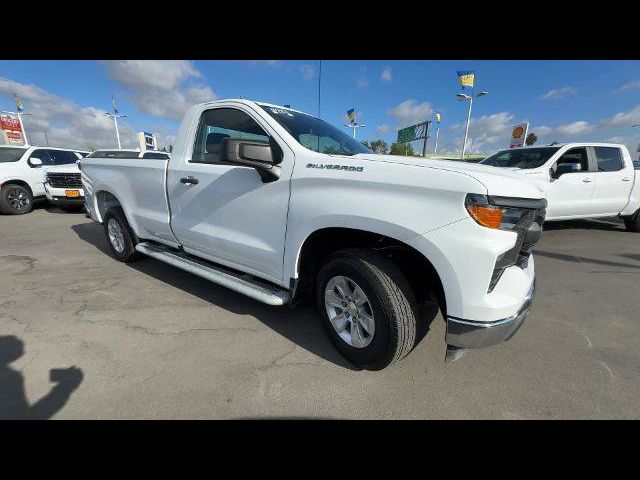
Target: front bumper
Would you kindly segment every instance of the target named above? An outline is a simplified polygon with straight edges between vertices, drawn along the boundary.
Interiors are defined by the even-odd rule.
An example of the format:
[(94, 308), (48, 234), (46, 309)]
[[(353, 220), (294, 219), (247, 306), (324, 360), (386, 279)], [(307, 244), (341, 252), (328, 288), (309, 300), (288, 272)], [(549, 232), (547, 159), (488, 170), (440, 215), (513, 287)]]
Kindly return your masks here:
[[(57, 188), (51, 187), (48, 183), (44, 183), (46, 198), (51, 204), (58, 205), (83, 205), (85, 200), (83, 189), (78, 187), (62, 188)], [(79, 191), (79, 197), (66, 197), (66, 190)]]
[(483, 322), (462, 319), (449, 316), (447, 319), (446, 344), (464, 349), (474, 349), (481, 348), (497, 344), (510, 339), (520, 327), (528, 315), (530, 311), (535, 292), (535, 278), (523, 303), (515, 314), (509, 317), (495, 321)]

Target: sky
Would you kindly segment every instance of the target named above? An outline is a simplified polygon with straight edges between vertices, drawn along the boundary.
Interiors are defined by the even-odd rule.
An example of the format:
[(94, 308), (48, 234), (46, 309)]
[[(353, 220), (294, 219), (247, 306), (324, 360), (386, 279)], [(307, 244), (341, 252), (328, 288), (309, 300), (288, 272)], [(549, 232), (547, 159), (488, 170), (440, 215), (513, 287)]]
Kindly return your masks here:
[[(438, 153), (459, 154), (463, 140), (468, 103), (455, 99), (460, 90), (456, 70), (476, 70), (475, 89), (490, 92), (474, 101), (466, 151), (487, 154), (508, 147), (512, 125), (527, 121), (541, 144), (556, 141), (603, 141), (627, 144), (634, 157), (640, 138), (640, 130), (630, 126), (640, 123), (640, 61), (498, 61), (322, 60), (190, 61), (186, 60), (116, 61), (0, 61), (0, 110), (15, 110), (13, 92), (21, 97), (26, 111), (33, 113), (23, 119), (32, 144), (45, 144), (45, 133), (52, 146), (83, 148), (114, 148), (116, 143), (113, 121), (103, 113), (111, 110), (111, 95), (115, 95), (119, 111), (129, 115), (119, 122), (123, 148), (138, 147), (136, 132), (143, 131), (157, 133), (160, 146), (173, 144), (182, 115), (190, 105), (210, 100), (240, 97), (284, 105), (316, 115), (350, 133), (343, 125), (347, 123), (346, 110), (356, 109), (358, 122), (367, 125), (356, 132), (359, 140), (384, 139), (388, 144), (395, 141), (398, 129), (433, 117), (435, 111), (441, 114)], [(320, 105), (317, 98), (321, 64)], [(433, 153), (432, 137), (426, 150)], [(421, 142), (415, 142), (414, 149), (421, 150)]]

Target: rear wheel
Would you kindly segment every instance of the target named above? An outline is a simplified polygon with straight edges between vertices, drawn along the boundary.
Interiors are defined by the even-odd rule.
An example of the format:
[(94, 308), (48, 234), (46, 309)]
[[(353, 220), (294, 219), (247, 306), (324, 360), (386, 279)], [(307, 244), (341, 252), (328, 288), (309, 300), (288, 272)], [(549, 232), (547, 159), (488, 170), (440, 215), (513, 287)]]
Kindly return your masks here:
[(124, 262), (129, 262), (134, 261), (140, 258), (140, 253), (135, 250), (135, 238), (132, 233), (131, 229), (121, 209), (110, 209), (106, 214), (104, 218), (104, 228), (106, 238), (113, 256), (118, 260)]
[(624, 218), (625, 225), (627, 229), (627, 230), (635, 232), (640, 232), (640, 210), (638, 210), (634, 215), (627, 217)]
[(4, 185), (0, 191), (0, 212), (7, 214), (18, 215), (25, 214), (31, 212), (33, 207), (33, 197), (31, 191), (27, 188), (21, 185), (15, 184), (7, 184), (9, 185)]
[(345, 358), (358, 367), (373, 370), (379, 370), (401, 359), (410, 352), (416, 342), (416, 311), (414, 294), (407, 280), (397, 266), (385, 256), (365, 249), (349, 249), (338, 252), (330, 257), (319, 272), (316, 290), (316, 300), (324, 328), (335, 346)]

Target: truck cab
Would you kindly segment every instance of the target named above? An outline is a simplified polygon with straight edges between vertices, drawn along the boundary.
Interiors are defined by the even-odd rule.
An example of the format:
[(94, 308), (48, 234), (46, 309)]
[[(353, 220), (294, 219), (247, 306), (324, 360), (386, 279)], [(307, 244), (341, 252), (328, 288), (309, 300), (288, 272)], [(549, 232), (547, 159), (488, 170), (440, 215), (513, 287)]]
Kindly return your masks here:
[(628, 150), (623, 144), (594, 143), (571, 143), (559, 145), (535, 146), (502, 150), (484, 160), (480, 164), (517, 171), (536, 183), (545, 191), (548, 202), (546, 221), (619, 216), (630, 218), (636, 214), (640, 205), (639, 189), (633, 162)]

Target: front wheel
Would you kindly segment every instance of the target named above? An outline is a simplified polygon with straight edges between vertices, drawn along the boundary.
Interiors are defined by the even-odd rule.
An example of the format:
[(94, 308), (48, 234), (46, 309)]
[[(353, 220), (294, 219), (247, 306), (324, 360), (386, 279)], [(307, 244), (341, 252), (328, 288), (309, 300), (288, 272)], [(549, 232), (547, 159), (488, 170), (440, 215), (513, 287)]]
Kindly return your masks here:
[(0, 212), (6, 214), (19, 215), (31, 212), (33, 208), (33, 197), (31, 191), (27, 188), (21, 185), (15, 184), (7, 184), (0, 191)]
[(322, 267), (317, 278), (316, 299), (324, 329), (339, 352), (353, 364), (364, 369), (379, 370), (401, 359), (410, 352), (416, 341), (416, 311), (414, 294), (404, 275), (390, 259), (378, 253), (363, 249), (348, 249), (333, 254)]
[(628, 217), (624, 217), (625, 226), (627, 230), (635, 232), (640, 232), (640, 210), (633, 215)]
[(135, 240), (128, 223), (123, 213), (120, 209), (110, 209), (106, 214), (104, 218), (104, 225), (105, 235), (111, 251), (114, 257), (121, 262), (129, 262), (134, 261), (140, 258), (140, 254), (135, 249)]

